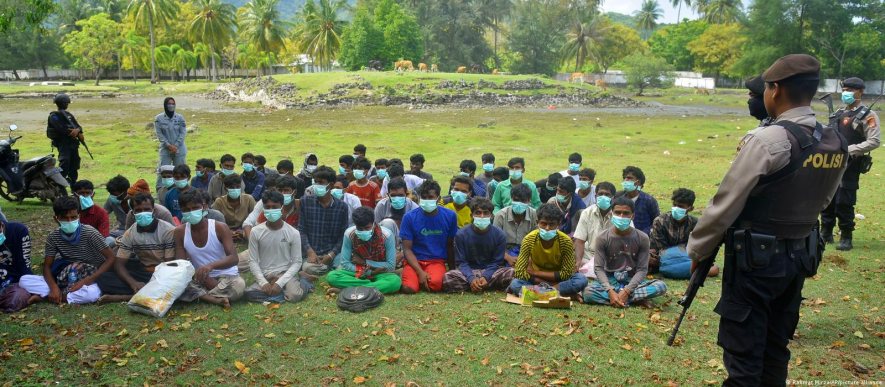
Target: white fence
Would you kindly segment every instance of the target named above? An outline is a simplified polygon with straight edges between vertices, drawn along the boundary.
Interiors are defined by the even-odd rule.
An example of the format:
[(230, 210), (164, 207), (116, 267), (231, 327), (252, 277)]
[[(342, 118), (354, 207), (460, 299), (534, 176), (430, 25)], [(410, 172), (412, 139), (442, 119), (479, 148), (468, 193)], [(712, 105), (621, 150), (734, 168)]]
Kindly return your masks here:
[[(702, 74), (694, 72), (675, 72), (674, 86), (690, 88), (715, 89), (716, 85), (714, 78), (703, 77)], [(590, 73), (584, 75), (584, 83), (592, 83), (600, 79), (604, 81), (607, 85), (627, 85), (626, 72), (618, 70), (613, 70), (606, 73)], [(573, 73), (557, 73), (555, 79), (561, 81), (568, 81)]]
[[(51, 80), (87, 80), (94, 79), (94, 74), (90, 71), (83, 71), (75, 69), (47, 69), (46, 76)], [(230, 70), (218, 67), (218, 76), (224, 78), (231, 77), (235, 78), (252, 77), (256, 76), (258, 70), (250, 69), (238, 69)], [(39, 69), (30, 69), (28, 70), (17, 70), (16, 72), (21, 80), (45, 80), (43, 70)], [(0, 70), (0, 80), (12, 81), (17, 80), (12, 70)], [(201, 79), (207, 76), (207, 69), (190, 70), (190, 79)], [(119, 79), (118, 71), (115, 69), (106, 71), (101, 75), (101, 79), (110, 80)], [(286, 74), (291, 72), (287, 67), (273, 66), (273, 74)], [(142, 71), (136, 70), (135, 74), (138, 79), (146, 79), (150, 78), (150, 74)], [(125, 80), (132, 79), (132, 70), (122, 70), (122, 78)], [(165, 80), (171, 77), (171, 73), (164, 71), (157, 74)], [(176, 79), (181, 77), (176, 73)]]
[[(842, 93), (841, 80), (837, 79), (825, 79), (822, 85), (819, 87), (818, 92), (827, 93)], [(885, 80), (864, 81), (866, 87), (865, 94), (870, 95), (879, 95), (882, 91), (885, 84)]]

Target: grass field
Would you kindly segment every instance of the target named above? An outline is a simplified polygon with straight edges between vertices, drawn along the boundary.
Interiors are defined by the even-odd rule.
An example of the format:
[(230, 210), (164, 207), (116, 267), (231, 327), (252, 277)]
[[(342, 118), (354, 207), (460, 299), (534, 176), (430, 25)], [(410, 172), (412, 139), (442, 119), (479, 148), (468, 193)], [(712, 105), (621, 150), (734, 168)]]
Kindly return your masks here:
[[(402, 385), (496, 386), (557, 384), (619, 386), (719, 384), (726, 377), (716, 339), (718, 316), (711, 311), (719, 298), (720, 282), (715, 278), (704, 287), (682, 328), (679, 344), (671, 349), (664, 344), (680, 308), (676, 304), (687, 281), (667, 281), (671, 291), (651, 311), (579, 305), (568, 311), (522, 308), (499, 302), (504, 293), (477, 295), (391, 295), (382, 307), (359, 315), (342, 312), (320, 290), (303, 302), (276, 307), (239, 302), (228, 312), (203, 304), (176, 304), (166, 318), (158, 320), (130, 313), (124, 305), (86, 306), (35, 305), (15, 314), (0, 316), (0, 385), (75, 385), (205, 385), (210, 383), (245, 385)], [(656, 197), (664, 211), (670, 208), (669, 195), (677, 187), (689, 187), (698, 193), (695, 216), (699, 217), (732, 159), (738, 141), (756, 122), (746, 115), (684, 116), (625, 110), (562, 109), (463, 109), (411, 110), (388, 107), (270, 111), (226, 106), (190, 110), (198, 103), (180, 99), (179, 110), (196, 129), (188, 135), (188, 161), (230, 153), (238, 156), (246, 151), (265, 155), (272, 163), (290, 157), (298, 168), (306, 152), (318, 153), (321, 164), (335, 164), (339, 155), (350, 154), (355, 143), (366, 144), (369, 158), (407, 157), (420, 152), (427, 158), (426, 169), (439, 178), (454, 175), (461, 160), (493, 151), (501, 165), (514, 155), (526, 158), (526, 177), (534, 180), (566, 168), (567, 155), (576, 150), (584, 155), (584, 165), (597, 170), (597, 181), (619, 181), (622, 167), (639, 165), (649, 178), (645, 190)], [(881, 294), (885, 278), (885, 228), (881, 225), (885, 188), (878, 163), (862, 180), (857, 212), (865, 215), (855, 235), (855, 250), (849, 253), (828, 252), (819, 276), (807, 282), (797, 338), (791, 345), (790, 379), (808, 380), (879, 381), (885, 379), (885, 303)], [(96, 160), (85, 159), (81, 176), (101, 185), (117, 173), (154, 182), (157, 142), (149, 125), (160, 110), (161, 94), (152, 95), (150, 104), (127, 98), (77, 100), (72, 109), (84, 127)], [(23, 158), (50, 152), (44, 132), (46, 101), (0, 99), (0, 121), (15, 117), (24, 137), (17, 145)], [(30, 199), (23, 204), (1, 203), (6, 217), (30, 225), (35, 246), (41, 246), (46, 235), (54, 226), (49, 205)], [(331, 80), (292, 77), (296, 84), (323, 88)], [(656, 101), (668, 105), (667, 97), (685, 98), (667, 90)], [(98, 188), (95, 203), (103, 203), (108, 193)], [(36, 254), (31, 265), (38, 271), (43, 258)], [(856, 362), (869, 370), (860, 374)], [(164, 82), (165, 90), (178, 86)], [(877, 161), (885, 153), (873, 152)]]

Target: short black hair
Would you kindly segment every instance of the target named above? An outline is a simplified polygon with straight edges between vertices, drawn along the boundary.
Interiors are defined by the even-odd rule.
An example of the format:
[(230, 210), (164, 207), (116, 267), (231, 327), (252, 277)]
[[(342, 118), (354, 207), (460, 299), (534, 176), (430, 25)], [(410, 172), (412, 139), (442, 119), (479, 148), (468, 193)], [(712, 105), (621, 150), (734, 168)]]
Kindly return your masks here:
[(208, 195), (204, 190), (200, 189), (194, 190), (189, 190), (182, 193), (179, 197), (179, 204), (180, 208), (184, 208), (186, 204), (190, 203), (194, 203), (200, 205), (206, 204)]
[(348, 166), (352, 166), (354, 162), (354, 157), (351, 155), (343, 155), (339, 157), (339, 164), (343, 163)]
[(254, 162), (255, 158), (254, 154), (247, 152), (248, 153), (244, 153), (241, 157), (241, 161), (248, 158), (253, 160)]
[(425, 156), (424, 158), (423, 154), (417, 153), (419, 154), (415, 154), (410, 157), (410, 162), (415, 163), (415, 162), (419, 162), (422, 164), (426, 163), (425, 162)]
[(281, 175), (276, 181), (276, 185), (278, 189), (287, 188), (291, 188), (296, 194), (299, 189), (297, 179), (293, 176), (285, 175)]
[(405, 174), (404, 168), (402, 164), (396, 163), (391, 163), (393, 164), (389, 165), (387, 171), (391, 181), (395, 178), (399, 177), (403, 177)]
[(558, 223), (562, 221), (562, 217), (563, 213), (557, 204), (553, 203), (543, 203), (538, 209), (536, 213), (536, 219), (541, 220), (555, 221)]
[(495, 162), (495, 158), (494, 154), (490, 153), (486, 153), (481, 156), (481, 161), (484, 163), (493, 163)]
[(128, 190), (131, 186), (129, 181), (123, 176), (118, 174), (118, 175), (109, 180), (106, 185), (106, 190), (109, 192), (124, 192)]
[(233, 173), (223, 178), (223, 184), (225, 188), (230, 187), (235, 187), (239, 188), (242, 181), (240, 176), (236, 173)]
[(332, 184), (336, 181), (336, 175), (335, 171), (328, 167), (324, 165), (317, 168), (312, 174), (315, 181), (321, 179), (326, 181), (327, 183)]
[(692, 190), (685, 188), (679, 188), (673, 191), (672, 201), (677, 202), (691, 206), (693, 206), (696, 199), (696, 195)]
[(205, 168), (216, 169), (216, 165), (214, 161), (211, 159), (205, 158), (201, 158), (196, 161), (196, 164)]
[(220, 162), (222, 164), (228, 161), (236, 163), (236, 158), (230, 154), (226, 154), (221, 157)]
[(282, 176), (280, 175), (266, 175), (265, 178), (264, 182), (265, 187), (278, 187), (278, 178)]
[(628, 173), (634, 175), (639, 182), (639, 186), (644, 186), (645, 180), (646, 178), (643, 172), (640, 168), (633, 166), (627, 166), (622, 172), (622, 178), (625, 178)]
[(475, 172), (477, 169), (476, 163), (472, 160), (463, 160), (460, 164), (459, 168), (463, 170), (464, 169), (466, 169), (471, 172)]
[(501, 179), (503, 182), (503, 180), (507, 180), (509, 177), (509, 172), (508, 168), (504, 167), (498, 167), (493, 170), (492, 175), (493, 173), (493, 177), (497, 177)]
[(335, 181), (332, 183), (336, 183), (340, 182), (342, 185), (343, 189), (346, 189), (349, 185), (350, 181), (346, 176), (342, 175), (337, 175)]
[(254, 159), (257, 165), (263, 166), (266, 165), (267, 161), (265, 157), (262, 155), (255, 155)]
[(180, 175), (191, 176), (191, 171), (188, 165), (186, 164), (181, 164), (174, 167), (172, 172), (174, 176), (175, 175), (177, 174)]
[(568, 157), (568, 162), (571, 163), (578, 163), (578, 164), (582, 163), (582, 156), (578, 153), (577, 152), (570, 154)]
[(418, 195), (420, 199), (425, 192), (433, 191), (436, 192), (437, 199), (441, 194), (441, 190), (440, 186), (437, 181), (431, 180), (425, 180), (418, 188)]
[(473, 192), (473, 185), (471, 179), (468, 177), (459, 175), (454, 177), (451, 181), (452, 186), (453, 186), (457, 183), (466, 184), (468, 187), (468, 192)]
[(585, 168), (580, 171), (579, 170), (578, 176), (581, 177), (587, 177), (591, 181), (595, 180), (596, 175), (596, 171), (590, 168)]
[(71, 187), (71, 191), (74, 192), (81, 190), (81, 189), (94, 190), (94, 186), (92, 182), (84, 179), (85, 180), (79, 180), (74, 183)]
[(282, 160), (277, 163), (276, 168), (278, 170), (290, 171), (294, 172), (294, 165), (292, 161), (287, 159), (286, 160)]
[(365, 145), (361, 144), (358, 144), (352, 149), (356, 152), (358, 152), (364, 155), (365, 155), (367, 149)]
[(151, 194), (141, 192), (137, 194), (130, 199), (130, 203), (132, 207), (147, 201), (151, 203), (152, 208), (156, 202)]
[(597, 195), (600, 190), (605, 190), (609, 191), (612, 195), (616, 195), (617, 191), (615, 187), (611, 182), (606, 181), (602, 182), (601, 182), (596, 185), (596, 189)]
[(351, 217), (353, 222), (356, 227), (364, 227), (370, 224), (374, 223), (374, 211), (370, 207), (362, 206), (353, 210)]
[(513, 157), (515, 158), (511, 158), (508, 162), (508, 168), (512, 168), (515, 164), (521, 164), (525, 169), (525, 162), (523, 158), (519, 157)]
[(353, 164), (353, 168), (358, 169), (370, 170), (372, 167), (371, 161), (364, 157), (360, 157), (355, 160)]
[(788, 78), (781, 81), (766, 83), (766, 86), (775, 83), (785, 90), (784, 90), (789, 100), (794, 103), (797, 104), (807, 105), (811, 103), (819, 87), (819, 80), (792, 80)]
[(547, 180), (547, 184), (549, 185), (558, 186), (560, 181), (562, 177), (560, 173), (553, 173), (548, 176)]
[(635, 213), (635, 205), (632, 199), (628, 198), (625, 194), (617, 197), (612, 201), (611, 207), (613, 210), (615, 206), (627, 206), (631, 209), (631, 213)]
[[(201, 197), (202, 203), (200, 204), (210, 204), (212, 203), (212, 199), (210, 194), (209, 194), (207, 190), (201, 189), (195, 189), (196, 193), (199, 194), (200, 199)], [(190, 190), (193, 191), (195, 190)]]
[(63, 196), (56, 199), (53, 203), (53, 211), (55, 216), (59, 216), (63, 215), (72, 210), (79, 210), (79, 202), (70, 196)]
[(530, 187), (526, 184), (519, 184), (512, 187), (510, 192), (511, 196), (511, 201), (517, 201), (521, 202), (526, 201), (530, 201), (532, 197), (532, 191)]
[(398, 165), (404, 166), (404, 164), (402, 160), (398, 158), (391, 158), (388, 162), (389, 165), (396, 164), (400, 164)]
[(277, 191), (267, 190), (262, 194), (262, 203), (273, 202), (282, 205), (284, 204), (284, 199), (283, 194)]
[(387, 166), (388, 164), (388, 160), (384, 158), (380, 158), (375, 160), (374, 164), (376, 167), (381, 166)]
[(391, 179), (388, 183), (387, 187), (388, 189), (388, 193), (393, 190), (402, 189), (406, 191), (408, 191), (406, 182), (405, 181), (402, 177), (398, 177)]
[(479, 197), (473, 199), (471, 206), (471, 211), (475, 213), (479, 209), (485, 210), (491, 213), (494, 211), (494, 204), (488, 199), (484, 197)]
[(574, 179), (572, 178), (563, 178), (565, 179), (560, 179), (559, 183), (557, 185), (558, 188), (562, 188), (564, 190), (569, 193), (571, 193), (575, 192), (576, 188), (576, 183)]

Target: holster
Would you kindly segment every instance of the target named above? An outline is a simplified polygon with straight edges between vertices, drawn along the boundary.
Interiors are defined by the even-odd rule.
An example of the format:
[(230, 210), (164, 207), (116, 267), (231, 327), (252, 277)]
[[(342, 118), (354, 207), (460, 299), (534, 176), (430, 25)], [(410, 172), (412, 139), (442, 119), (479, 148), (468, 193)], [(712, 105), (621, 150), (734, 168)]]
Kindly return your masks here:
[(873, 160), (871, 155), (869, 153), (859, 156), (858, 161), (858, 171), (862, 174), (868, 173), (871, 169), (873, 164)]
[(735, 262), (737, 269), (743, 272), (748, 272), (754, 269), (759, 269), (767, 267), (775, 250), (776, 236), (769, 235), (758, 233), (753, 233), (749, 230), (742, 229), (734, 231), (734, 240)]
[(806, 241), (806, 248), (808, 255), (809, 262), (806, 265), (806, 277), (812, 277), (816, 275), (822, 260), (826, 245), (826, 242), (820, 236), (820, 228), (819, 223), (813, 228)]

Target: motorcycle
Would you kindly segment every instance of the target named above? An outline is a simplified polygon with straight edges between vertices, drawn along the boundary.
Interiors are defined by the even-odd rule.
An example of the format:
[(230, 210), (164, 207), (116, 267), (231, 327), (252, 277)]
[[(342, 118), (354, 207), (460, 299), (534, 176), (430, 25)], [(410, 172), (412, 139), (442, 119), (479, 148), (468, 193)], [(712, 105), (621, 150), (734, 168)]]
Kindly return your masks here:
[(0, 191), (0, 195), (7, 200), (21, 203), (24, 199), (33, 197), (38, 198), (42, 201), (52, 200), (67, 195), (67, 189), (71, 184), (61, 175), (62, 169), (56, 166), (57, 162), (53, 154), (33, 158), (19, 163), (19, 150), (11, 148), (22, 136), (13, 137), (11, 133), (18, 129), (17, 125), (9, 125), (9, 137), (0, 141)]

